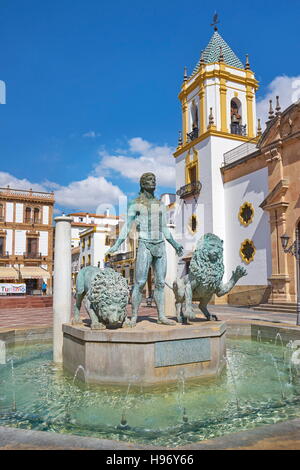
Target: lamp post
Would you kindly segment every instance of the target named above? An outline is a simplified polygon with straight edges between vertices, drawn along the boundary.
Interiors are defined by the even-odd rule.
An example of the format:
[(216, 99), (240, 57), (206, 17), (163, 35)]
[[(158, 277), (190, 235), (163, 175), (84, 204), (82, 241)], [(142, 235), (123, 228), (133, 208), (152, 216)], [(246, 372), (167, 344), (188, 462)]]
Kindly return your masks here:
[(299, 266), (300, 260), (300, 231), (298, 226), (296, 232), (296, 238), (294, 242), (288, 247), (290, 237), (285, 234), (280, 237), (281, 241), (282, 247), (285, 253), (289, 253), (296, 257), (296, 276), (297, 294), (296, 311), (297, 317), (296, 324), (300, 326), (300, 270)]

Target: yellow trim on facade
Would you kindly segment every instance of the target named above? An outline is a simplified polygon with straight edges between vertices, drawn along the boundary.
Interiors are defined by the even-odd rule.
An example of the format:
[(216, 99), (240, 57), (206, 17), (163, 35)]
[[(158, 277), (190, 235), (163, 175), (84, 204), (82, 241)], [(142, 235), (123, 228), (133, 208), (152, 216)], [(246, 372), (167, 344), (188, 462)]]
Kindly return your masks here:
[(220, 102), (221, 122), (221, 132), (228, 132), (227, 123), (227, 99), (226, 101), (227, 92), (226, 81), (223, 79), (221, 79), (220, 88)]
[[(246, 202), (240, 207), (238, 215), (239, 220), (242, 225), (247, 226), (251, 224), (249, 223), (252, 223), (254, 216), (254, 212), (255, 214), (254, 208), (252, 204), (248, 202)], [(248, 222), (247, 222), (243, 219), (242, 214), (241, 216), (243, 210), (246, 206), (250, 207), (251, 211), (252, 211), (252, 215)]]
[(253, 109), (253, 94), (251, 86), (247, 86), (246, 96), (247, 108), (247, 118), (248, 125), (247, 127), (249, 139), (255, 136), (254, 132), (254, 128)]
[[(250, 137), (246, 136), (242, 136), (234, 134), (231, 134), (227, 132), (226, 133), (215, 129), (211, 128), (197, 138), (183, 146), (179, 149), (174, 152), (173, 156), (176, 158), (194, 146), (207, 138), (211, 136), (214, 136), (226, 138), (239, 141), (242, 142), (248, 142)], [(258, 136), (257, 138), (252, 140), (254, 142), (258, 141)]]
[(193, 160), (190, 159), (191, 155), (190, 154), (190, 150), (186, 156), (185, 163), (185, 183), (187, 184), (191, 183), (190, 175), (190, 171), (194, 166), (196, 169), (196, 181), (199, 181), (199, 170), (198, 151), (194, 149), (193, 150)]
[(259, 86), (259, 82), (254, 78), (254, 74), (250, 71), (250, 73), (246, 73), (246, 77), (241, 77), (240, 75), (236, 75), (226, 70), (219, 69), (215, 69), (211, 71), (207, 71), (204, 67), (203, 70), (199, 71), (193, 82), (189, 83), (185, 82), (182, 89), (179, 94), (178, 98), (182, 101), (184, 97), (186, 97), (196, 88), (201, 86), (201, 83), (210, 78), (222, 78), (226, 80), (245, 85), (245, 84), (257, 90)]
[[(240, 255), (242, 260), (247, 264), (248, 264), (254, 260), (254, 257), (256, 253), (256, 249), (254, 244), (252, 240), (248, 239), (246, 239), (241, 243), (240, 250)], [(247, 242), (252, 246), (254, 250), (251, 257), (249, 259), (245, 257), (245, 256), (242, 251), (244, 247)]]
[(200, 87), (199, 96), (199, 111), (200, 123), (199, 127), (200, 135), (202, 135), (206, 130), (206, 119), (205, 100), (205, 87), (203, 82), (202, 82)]

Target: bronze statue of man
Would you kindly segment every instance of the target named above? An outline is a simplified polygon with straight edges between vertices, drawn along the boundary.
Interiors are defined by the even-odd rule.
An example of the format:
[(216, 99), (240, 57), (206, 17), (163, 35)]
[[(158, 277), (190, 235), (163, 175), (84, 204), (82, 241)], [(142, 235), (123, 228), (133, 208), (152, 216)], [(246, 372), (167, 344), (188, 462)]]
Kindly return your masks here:
[(147, 280), (150, 267), (152, 266), (154, 273), (155, 284), (154, 297), (158, 312), (158, 323), (168, 325), (172, 325), (176, 323), (165, 316), (164, 305), (164, 292), (167, 263), (165, 245), (165, 239), (173, 246), (179, 256), (181, 256), (184, 248), (174, 240), (167, 226), (166, 217), (166, 208), (164, 204), (154, 196), (156, 185), (156, 176), (152, 173), (144, 173), (140, 179), (140, 192), (138, 197), (130, 203), (126, 222), (117, 240), (107, 253), (115, 253), (121, 245), (126, 239), (134, 222), (135, 221), (139, 239), (135, 273), (135, 282), (132, 294), (132, 314), (130, 322), (130, 326), (135, 326), (137, 319), (138, 311), (142, 298), (143, 290)]

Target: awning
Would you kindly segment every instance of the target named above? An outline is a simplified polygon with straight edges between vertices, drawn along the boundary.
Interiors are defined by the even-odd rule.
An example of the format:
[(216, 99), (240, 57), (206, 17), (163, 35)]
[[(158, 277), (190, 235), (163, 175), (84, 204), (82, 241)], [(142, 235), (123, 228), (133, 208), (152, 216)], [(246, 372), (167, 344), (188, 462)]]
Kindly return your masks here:
[(3, 280), (3, 279), (18, 280), (19, 278), (19, 274), (17, 270), (12, 267), (0, 267), (0, 279)]
[(33, 267), (22, 267), (20, 268), (21, 274), (22, 279), (39, 279), (39, 278), (43, 279), (47, 279), (51, 278), (49, 272), (44, 269), (40, 267), (35, 267), (31, 266)]

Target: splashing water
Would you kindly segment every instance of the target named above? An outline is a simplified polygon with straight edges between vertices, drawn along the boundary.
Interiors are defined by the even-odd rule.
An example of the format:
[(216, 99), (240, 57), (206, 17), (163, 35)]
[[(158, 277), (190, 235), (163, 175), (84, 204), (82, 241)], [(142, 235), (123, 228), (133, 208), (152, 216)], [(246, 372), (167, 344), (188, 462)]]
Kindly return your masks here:
[[(269, 343), (264, 341), (257, 348), (257, 342), (244, 339), (227, 339), (227, 366), (218, 376), (196, 380), (187, 380), (182, 374), (175, 383), (162, 386), (143, 387), (135, 386), (131, 379), (126, 387), (122, 386), (96, 385), (83, 383), (83, 372), (80, 368), (75, 377), (66, 373), (60, 365), (53, 366), (51, 345), (38, 345), (14, 348), (13, 355), (8, 362), (0, 367), (0, 426), (6, 426), (72, 434), (156, 445), (165, 447), (182, 445), (289, 419), (300, 418), (300, 377), (293, 373), (293, 382), (289, 387), (290, 373), (288, 365), (282, 358), (282, 348), (278, 337), (276, 347), (273, 340)], [(118, 426), (121, 420), (123, 426)]]

